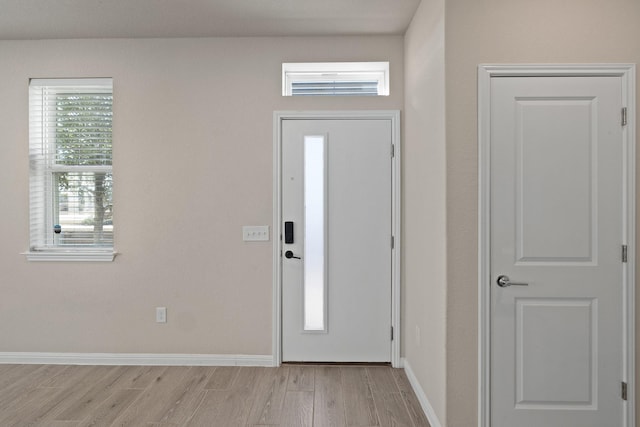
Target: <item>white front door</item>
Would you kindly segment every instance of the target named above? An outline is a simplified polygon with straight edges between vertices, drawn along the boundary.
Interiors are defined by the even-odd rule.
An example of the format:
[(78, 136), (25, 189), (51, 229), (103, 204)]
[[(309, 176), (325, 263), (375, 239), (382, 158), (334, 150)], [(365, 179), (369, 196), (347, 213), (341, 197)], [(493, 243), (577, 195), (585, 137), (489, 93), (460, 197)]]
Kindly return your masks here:
[(622, 426), (624, 413), (622, 395), (624, 322), (622, 245), (624, 241), (624, 147), (621, 122), (622, 88), (620, 77), (496, 77), (491, 79), (490, 173), (491, 375), (491, 427), (609, 427)]
[(391, 362), (392, 228), (392, 122), (387, 119), (304, 120), (293, 119), (282, 122), (282, 312), (282, 361), (337, 362)]

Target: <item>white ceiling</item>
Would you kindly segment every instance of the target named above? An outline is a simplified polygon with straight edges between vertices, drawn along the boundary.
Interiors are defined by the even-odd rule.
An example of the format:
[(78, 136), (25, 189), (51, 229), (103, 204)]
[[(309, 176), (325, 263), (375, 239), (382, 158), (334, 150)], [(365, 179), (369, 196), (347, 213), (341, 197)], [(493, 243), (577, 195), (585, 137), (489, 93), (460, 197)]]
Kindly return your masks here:
[(174, 37), (261, 36), (354, 35), (403, 34), (421, 0), (0, 0), (0, 40), (17, 39), (106, 38)]

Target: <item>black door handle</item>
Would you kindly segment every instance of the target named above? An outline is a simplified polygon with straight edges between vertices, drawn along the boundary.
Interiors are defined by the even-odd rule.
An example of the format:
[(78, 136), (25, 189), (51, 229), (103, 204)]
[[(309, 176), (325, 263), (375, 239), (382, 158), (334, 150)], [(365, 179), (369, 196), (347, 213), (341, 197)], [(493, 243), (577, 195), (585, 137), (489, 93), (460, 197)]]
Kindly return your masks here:
[(293, 252), (289, 250), (285, 252), (285, 257), (288, 259), (294, 258), (295, 259), (301, 259), (300, 257), (294, 256)]

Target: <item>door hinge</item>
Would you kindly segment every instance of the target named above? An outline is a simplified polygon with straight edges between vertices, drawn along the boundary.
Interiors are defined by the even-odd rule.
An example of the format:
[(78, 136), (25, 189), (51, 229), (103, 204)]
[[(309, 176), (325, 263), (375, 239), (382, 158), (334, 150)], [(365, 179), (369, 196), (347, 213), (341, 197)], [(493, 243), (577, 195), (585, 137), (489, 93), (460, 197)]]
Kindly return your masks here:
[(394, 329), (392, 325), (391, 327), (391, 341), (395, 340), (394, 339)]
[(392, 158), (395, 157), (395, 146), (393, 143), (391, 146), (391, 156)]
[(627, 245), (622, 245), (622, 261), (623, 263), (627, 263), (628, 261), (628, 249)]
[(622, 126), (626, 126), (627, 124), (627, 107), (623, 107), (622, 110), (622, 115), (621, 124)]
[(391, 236), (391, 248), (394, 249), (395, 247), (395, 237), (393, 236)]
[(621, 385), (621, 395), (622, 399), (626, 401), (627, 399), (627, 384), (626, 382), (622, 382)]

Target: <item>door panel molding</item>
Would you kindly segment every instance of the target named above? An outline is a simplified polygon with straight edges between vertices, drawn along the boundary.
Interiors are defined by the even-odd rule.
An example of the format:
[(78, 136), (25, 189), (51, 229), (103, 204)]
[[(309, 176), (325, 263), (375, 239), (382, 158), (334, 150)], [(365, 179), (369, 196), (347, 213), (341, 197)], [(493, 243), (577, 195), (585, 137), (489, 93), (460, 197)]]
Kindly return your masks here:
[(491, 166), (490, 162), (491, 86), (491, 79), (498, 77), (529, 77), (542, 76), (567, 77), (590, 76), (598, 77), (611, 76), (620, 77), (622, 85), (622, 103), (627, 109), (627, 124), (622, 129), (623, 147), (623, 234), (625, 241), (620, 243), (628, 248), (628, 262), (622, 264), (623, 272), (624, 347), (623, 376), (621, 380), (627, 382), (627, 400), (624, 404), (624, 427), (635, 426), (635, 265), (635, 116), (635, 64), (539, 64), (503, 65), (481, 64), (478, 68), (478, 163), (479, 174), (478, 239), (478, 325), (478, 427), (491, 427), (491, 367), (491, 290), (492, 282), (490, 267), (490, 180)]
[(358, 120), (385, 119), (391, 121), (392, 131), (392, 143), (394, 147), (394, 155), (392, 159), (392, 181), (391, 185), (392, 197), (392, 231), (394, 238), (391, 272), (392, 276), (391, 315), (391, 323), (393, 330), (393, 339), (390, 343), (391, 347), (391, 362), (393, 367), (401, 367), (400, 348), (401, 307), (400, 300), (401, 222), (401, 163), (400, 110), (358, 110), (356, 111), (275, 111), (273, 118), (273, 257), (273, 307), (272, 312), (273, 336), (272, 340), (273, 366), (279, 366), (282, 362), (282, 265), (281, 261), (282, 241), (280, 237), (283, 233), (281, 204), (282, 196), (282, 124), (284, 120), (339, 120), (343, 119)]

